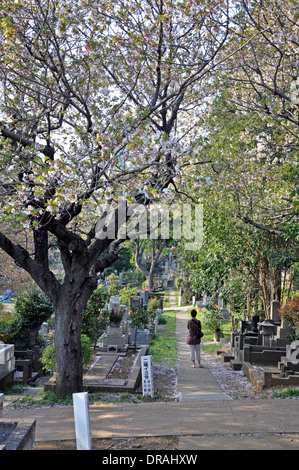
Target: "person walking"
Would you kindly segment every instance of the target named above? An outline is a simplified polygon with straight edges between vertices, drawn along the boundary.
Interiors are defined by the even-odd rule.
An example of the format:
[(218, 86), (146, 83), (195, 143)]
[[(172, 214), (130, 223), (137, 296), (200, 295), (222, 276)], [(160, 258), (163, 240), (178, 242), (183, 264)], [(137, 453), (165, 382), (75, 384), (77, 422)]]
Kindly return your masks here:
[(202, 330), (201, 329), (201, 324), (200, 320), (196, 319), (197, 313), (196, 309), (191, 309), (191, 315), (192, 319), (188, 320), (187, 326), (189, 333), (187, 339), (187, 343), (190, 348), (190, 358), (192, 362), (191, 367), (196, 367), (196, 359), (198, 362), (198, 367), (202, 368), (203, 367), (200, 362), (201, 357), (200, 356), (200, 348), (201, 338), (197, 336), (198, 329)]

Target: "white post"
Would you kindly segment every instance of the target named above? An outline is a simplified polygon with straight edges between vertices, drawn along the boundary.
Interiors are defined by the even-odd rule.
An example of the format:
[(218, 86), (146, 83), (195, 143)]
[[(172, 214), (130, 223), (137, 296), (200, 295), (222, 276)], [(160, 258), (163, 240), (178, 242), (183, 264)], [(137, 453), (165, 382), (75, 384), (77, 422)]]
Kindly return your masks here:
[(142, 356), (141, 358), (142, 374), (142, 380), (143, 396), (149, 396), (153, 397), (154, 395), (153, 375), (152, 368), (152, 357), (153, 356), (150, 355), (146, 356)]
[(74, 416), (75, 420), (76, 442), (77, 446), (77, 450), (91, 450), (91, 443), (89, 422), (88, 399), (88, 392), (82, 392), (80, 393), (74, 393), (73, 396)]
[(2, 393), (0, 393), (0, 418), (2, 417), (3, 411), (3, 410), (4, 394)]

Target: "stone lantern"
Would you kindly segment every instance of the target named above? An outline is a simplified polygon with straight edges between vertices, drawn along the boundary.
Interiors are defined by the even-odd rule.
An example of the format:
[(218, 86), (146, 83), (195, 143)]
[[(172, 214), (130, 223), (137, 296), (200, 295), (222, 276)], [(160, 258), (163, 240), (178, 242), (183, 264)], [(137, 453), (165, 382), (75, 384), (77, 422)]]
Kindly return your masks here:
[(265, 346), (269, 346), (270, 344), (270, 337), (274, 335), (275, 331), (275, 326), (271, 321), (267, 320), (263, 321), (265, 322), (260, 323), (260, 333), (262, 336), (262, 345)]

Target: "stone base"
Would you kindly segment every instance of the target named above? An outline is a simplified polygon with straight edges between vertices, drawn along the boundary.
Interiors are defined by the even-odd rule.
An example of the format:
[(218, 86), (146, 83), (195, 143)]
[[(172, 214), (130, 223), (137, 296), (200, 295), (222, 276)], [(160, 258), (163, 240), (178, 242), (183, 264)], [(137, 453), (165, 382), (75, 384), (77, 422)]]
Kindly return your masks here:
[(1, 378), (0, 381), (0, 391), (4, 390), (4, 389), (12, 387), (14, 383), (14, 379), (15, 369), (14, 369), (6, 375)]
[(108, 345), (103, 345), (103, 346), (98, 348), (99, 353), (109, 353), (116, 354), (125, 353), (128, 351), (129, 345), (127, 344), (122, 345), (124, 346), (120, 346), (116, 344), (106, 344)]
[(242, 362), (235, 360), (231, 360), (230, 363), (230, 367), (235, 371), (242, 370), (243, 365)]
[(8, 419), (2, 420), (1, 418), (0, 423), (0, 437), (2, 436), (0, 443), (0, 450), (34, 450), (35, 438), (36, 420), (20, 420), (12, 421)]
[(103, 346), (99, 349), (105, 350), (108, 352), (118, 353), (116, 352), (120, 351), (126, 351), (128, 347), (128, 340), (127, 335), (124, 331), (122, 327), (123, 326), (117, 327), (113, 327), (109, 326), (108, 325), (106, 334), (104, 335), (103, 342)]

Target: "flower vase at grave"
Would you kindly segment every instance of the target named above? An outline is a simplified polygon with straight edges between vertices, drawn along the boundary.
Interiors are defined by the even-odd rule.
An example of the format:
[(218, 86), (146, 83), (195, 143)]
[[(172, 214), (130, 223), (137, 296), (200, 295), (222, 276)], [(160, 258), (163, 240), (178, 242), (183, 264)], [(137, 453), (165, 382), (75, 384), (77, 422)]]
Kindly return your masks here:
[(120, 324), (122, 319), (123, 313), (124, 312), (120, 312), (122, 311), (117, 312), (113, 310), (111, 310), (109, 318), (110, 321), (109, 326), (112, 327), (119, 327)]

